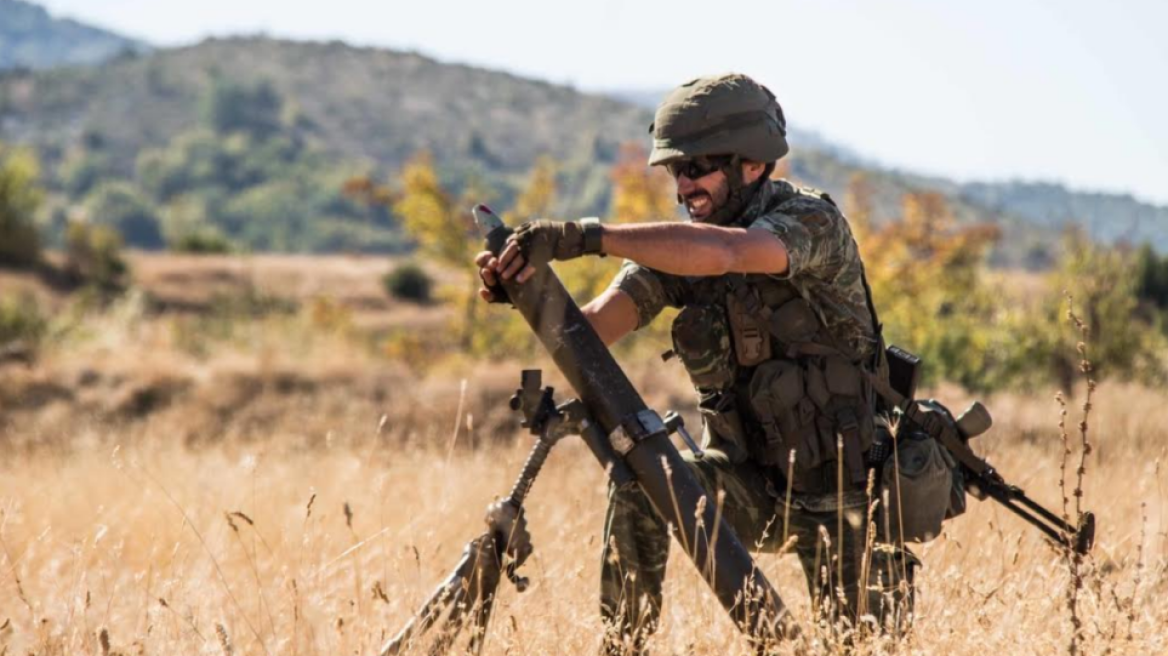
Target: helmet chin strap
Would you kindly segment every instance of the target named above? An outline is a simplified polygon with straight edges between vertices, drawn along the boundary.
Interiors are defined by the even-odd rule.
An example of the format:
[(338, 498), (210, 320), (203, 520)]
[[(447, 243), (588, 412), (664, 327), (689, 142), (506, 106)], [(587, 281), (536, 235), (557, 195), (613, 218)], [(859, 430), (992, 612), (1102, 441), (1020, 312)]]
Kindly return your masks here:
[[(728, 163), (720, 167), (727, 181), (729, 192), (726, 202), (707, 217), (698, 221), (702, 223), (717, 225), (728, 225), (736, 220), (769, 175), (762, 175), (754, 182), (748, 185), (744, 181), (742, 174), (742, 159), (735, 154)], [(679, 197), (679, 203), (683, 200)]]

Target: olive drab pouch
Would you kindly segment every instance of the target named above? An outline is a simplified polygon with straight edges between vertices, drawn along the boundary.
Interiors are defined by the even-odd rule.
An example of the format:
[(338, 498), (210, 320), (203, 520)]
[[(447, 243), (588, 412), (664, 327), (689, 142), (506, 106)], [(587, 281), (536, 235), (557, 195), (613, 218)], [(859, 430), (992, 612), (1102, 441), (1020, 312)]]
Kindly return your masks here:
[(698, 407), (708, 436), (712, 435), (716, 440), (712, 439), (703, 444), (704, 448), (715, 446), (724, 450), (733, 462), (743, 462), (748, 454), (747, 447), (743, 440), (744, 430), (741, 417), (737, 409), (734, 394), (726, 392), (717, 391), (700, 393)]
[[(941, 448), (947, 462), (951, 463), (952, 484), (950, 491), (948, 508), (944, 519), (949, 519), (963, 514), (966, 509), (966, 493), (962, 469), (947, 449)], [(957, 425), (952, 413), (948, 408), (935, 399), (928, 399), (916, 401), (917, 407), (921, 412), (934, 415), (944, 422), (951, 424), (956, 431), (961, 432), (961, 428)], [(922, 429), (922, 433), (928, 433)], [(936, 436), (932, 436), (935, 442)]]
[(769, 320), (769, 330), (784, 347), (811, 342), (820, 330), (819, 320), (807, 301), (801, 298), (796, 298), (787, 302), (771, 313)]
[(808, 396), (815, 404), (819, 415), (817, 423), (820, 448), (832, 454), (829, 459), (836, 459), (839, 446), (839, 438), (843, 439), (844, 470), (851, 485), (863, 485), (866, 479), (865, 454), (872, 445), (875, 431), (873, 404), (870, 386), (859, 367), (840, 354), (807, 358), (806, 375)]
[(675, 319), (672, 325), (672, 339), (675, 352), (683, 363), (694, 385), (700, 390), (725, 390), (734, 380), (736, 372), (731, 343), (731, 335), (725, 312), (717, 305), (692, 305), (684, 308)]
[(773, 360), (758, 365), (749, 384), (750, 403), (765, 435), (763, 443), (753, 444), (756, 458), (765, 465), (787, 466), (790, 451), (796, 451), (796, 466), (801, 469), (815, 468), (826, 459), (817, 440), (816, 416), (814, 405), (806, 395), (803, 369), (797, 362), (789, 360)]
[(888, 494), (887, 511), (891, 534), (890, 539), (918, 542), (927, 542), (940, 535), (942, 522), (950, 516), (951, 496), (955, 484), (962, 484), (954, 478), (959, 469), (955, 460), (935, 439), (922, 431), (898, 431), (895, 455), (883, 465), (882, 483)]
[(745, 302), (732, 292), (726, 296), (726, 304), (731, 332), (733, 337), (734, 347), (738, 365), (745, 367), (752, 367), (772, 358), (771, 339), (766, 322), (760, 319), (757, 312), (751, 313)]

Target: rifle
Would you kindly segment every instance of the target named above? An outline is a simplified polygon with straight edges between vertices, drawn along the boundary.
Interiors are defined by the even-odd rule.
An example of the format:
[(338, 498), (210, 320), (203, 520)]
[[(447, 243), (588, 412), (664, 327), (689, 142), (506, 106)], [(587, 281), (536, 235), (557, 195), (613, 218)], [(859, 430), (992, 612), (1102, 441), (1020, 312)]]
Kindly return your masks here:
[(966, 490), (979, 500), (992, 499), (1035, 527), (1058, 546), (1068, 548), (1080, 555), (1085, 555), (1093, 548), (1096, 526), (1093, 512), (1083, 512), (1074, 526), (1032, 499), (1019, 487), (1008, 483), (996, 469), (973, 451), (969, 444), (970, 440), (988, 431), (992, 424), (992, 418), (987, 408), (977, 400), (957, 418), (944, 406), (935, 400), (917, 400), (913, 399), (920, 359), (893, 345), (888, 348), (889, 379), (868, 372), (868, 378), (876, 392), (899, 413), (901, 420), (909, 422), (930, 435), (953, 456), (959, 465)]
[[(515, 572), (532, 551), (521, 507), (553, 444), (566, 433), (580, 434), (615, 485), (638, 484), (740, 630), (760, 651), (779, 639), (797, 636), (798, 630), (779, 596), (701, 486), (668, 437), (675, 428), (692, 444), (679, 419), (670, 415), (668, 423), (647, 406), (547, 263), (536, 263), (536, 273), (521, 285), (512, 279), (499, 283), (511, 302), (529, 324), (579, 397), (557, 406), (552, 388), (540, 389), (540, 374), (526, 371), (511, 406), (525, 415), (523, 425), (539, 437), (510, 496), (488, 508), (488, 531), (472, 540), (452, 572), (400, 631), (381, 649), (380, 656), (393, 656), (441, 621), (442, 630), (430, 649), (432, 655), (446, 652), (470, 618), (474, 625), (469, 648), (477, 653), (481, 648), (503, 572), (522, 591), (527, 582)], [(498, 255), (512, 231), (487, 207), (479, 204), (472, 212), (489, 250)]]

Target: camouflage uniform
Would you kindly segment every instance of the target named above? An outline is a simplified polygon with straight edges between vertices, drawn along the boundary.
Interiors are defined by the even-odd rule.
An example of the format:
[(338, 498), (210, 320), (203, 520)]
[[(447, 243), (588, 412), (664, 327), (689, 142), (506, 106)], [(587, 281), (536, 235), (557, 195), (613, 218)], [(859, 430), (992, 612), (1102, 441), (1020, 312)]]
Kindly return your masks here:
[[(854, 619), (864, 546), (866, 498), (862, 483), (850, 481), (840, 498), (839, 486), (809, 492), (796, 490), (787, 508), (784, 466), (760, 461), (750, 447), (752, 436), (711, 429), (708, 416), (704, 438), (705, 458), (686, 461), (710, 494), (725, 493), (723, 513), (745, 545), (773, 553), (782, 547), (785, 533), (797, 539), (794, 549), (801, 562), (813, 600), (827, 613), (840, 611), (831, 591), (838, 590), (839, 554), (843, 553), (842, 572), (846, 602), (841, 615)], [(879, 342), (867, 302), (857, 247), (846, 220), (825, 194), (795, 187), (786, 181), (765, 181), (757, 188), (733, 226), (766, 229), (783, 241), (789, 256), (789, 272), (772, 278), (788, 282), (811, 307), (834, 342), (861, 359), (871, 359)], [(633, 639), (637, 649), (656, 627), (670, 539), (667, 528), (636, 485), (611, 489), (605, 530), (601, 585), (601, 610), (616, 636)], [(712, 279), (670, 275), (627, 261), (611, 286), (629, 295), (638, 310), (638, 328), (649, 324), (665, 307), (685, 308), (693, 304), (699, 287)], [(876, 549), (870, 571), (868, 612), (879, 617), (891, 606), (892, 591), (916, 561), (905, 551)], [(757, 418), (743, 407), (745, 432), (757, 431)], [(837, 526), (841, 512), (844, 518), (842, 537)]]

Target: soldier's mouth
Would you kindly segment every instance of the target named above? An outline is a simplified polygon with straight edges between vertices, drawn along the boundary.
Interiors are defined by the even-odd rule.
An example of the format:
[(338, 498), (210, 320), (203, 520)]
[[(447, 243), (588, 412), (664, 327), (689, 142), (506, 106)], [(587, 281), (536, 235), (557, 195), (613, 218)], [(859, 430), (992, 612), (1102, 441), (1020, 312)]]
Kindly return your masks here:
[(702, 192), (698, 192), (685, 198), (686, 208), (691, 217), (698, 218), (707, 214), (712, 210), (712, 199), (709, 194)]

